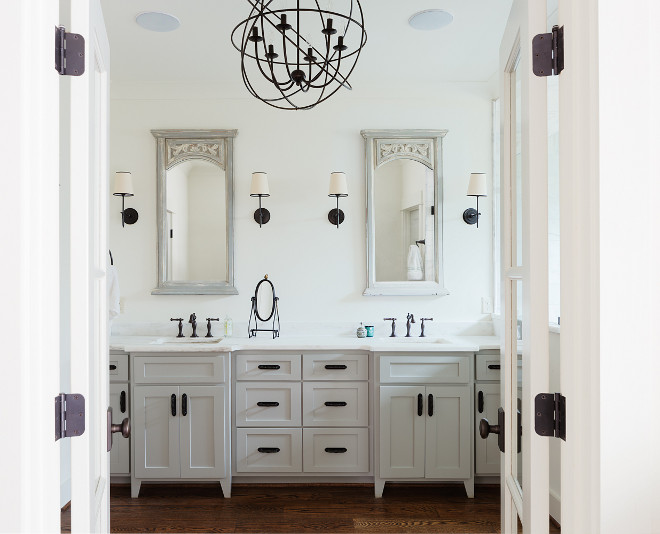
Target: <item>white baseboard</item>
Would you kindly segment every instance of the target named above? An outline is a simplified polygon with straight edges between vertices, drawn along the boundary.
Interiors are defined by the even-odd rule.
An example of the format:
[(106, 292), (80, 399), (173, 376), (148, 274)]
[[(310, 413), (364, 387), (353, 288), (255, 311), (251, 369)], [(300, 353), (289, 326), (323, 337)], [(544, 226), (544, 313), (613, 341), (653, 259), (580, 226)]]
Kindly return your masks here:
[(561, 508), (560, 495), (556, 492), (550, 488), (550, 494), (549, 509), (550, 515), (557, 523), (561, 524)]

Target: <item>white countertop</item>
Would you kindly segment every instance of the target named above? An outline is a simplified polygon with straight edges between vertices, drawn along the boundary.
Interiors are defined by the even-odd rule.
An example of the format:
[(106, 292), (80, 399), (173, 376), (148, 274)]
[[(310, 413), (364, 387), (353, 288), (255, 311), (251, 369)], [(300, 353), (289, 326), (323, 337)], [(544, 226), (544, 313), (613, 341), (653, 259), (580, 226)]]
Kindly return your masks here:
[(423, 338), (407, 338), (403, 337), (391, 338), (363, 338), (339, 336), (296, 337), (292, 336), (273, 339), (266, 334), (256, 338), (234, 337), (225, 338), (216, 343), (206, 343), (206, 338), (200, 337), (197, 342), (181, 340), (160, 336), (111, 336), (109, 349), (126, 352), (188, 353), (192, 352), (211, 353), (257, 350), (284, 350), (307, 351), (330, 350), (355, 350), (377, 352), (477, 352), (483, 350), (496, 350), (500, 348), (500, 339), (495, 336), (447, 336)]

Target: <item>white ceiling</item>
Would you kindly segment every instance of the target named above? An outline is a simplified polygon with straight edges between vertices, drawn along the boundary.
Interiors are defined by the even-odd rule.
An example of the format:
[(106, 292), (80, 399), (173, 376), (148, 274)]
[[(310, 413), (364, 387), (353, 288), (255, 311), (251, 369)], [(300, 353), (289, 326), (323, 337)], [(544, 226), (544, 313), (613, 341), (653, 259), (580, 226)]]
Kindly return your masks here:
[[(352, 86), (411, 86), (424, 82), (463, 82), (486, 81), (496, 72), (500, 42), (512, 0), (362, 0), (368, 41), (351, 79)], [(232, 28), (249, 15), (250, 5), (246, 0), (101, 0), (111, 47), (111, 79), (116, 82), (194, 82), (240, 84), (240, 56), (230, 43)], [(410, 16), (417, 11), (434, 8), (447, 10), (455, 16), (452, 25), (437, 31), (424, 32), (412, 29), (407, 22)], [(175, 15), (182, 23), (180, 29), (169, 33), (150, 32), (139, 27), (135, 21), (136, 14), (145, 11), (161, 11)]]

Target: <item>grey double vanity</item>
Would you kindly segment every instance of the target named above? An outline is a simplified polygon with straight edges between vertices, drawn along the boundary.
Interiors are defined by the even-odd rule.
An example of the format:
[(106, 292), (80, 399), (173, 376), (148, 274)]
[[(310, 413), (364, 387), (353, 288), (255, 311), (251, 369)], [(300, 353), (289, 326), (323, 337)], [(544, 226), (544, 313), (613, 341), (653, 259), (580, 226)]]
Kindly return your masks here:
[(134, 336), (113, 339), (111, 347), (111, 383), (113, 413), (130, 413), (133, 428), (131, 440), (119, 440), (112, 452), (111, 469), (113, 477), (130, 477), (133, 497), (138, 497), (142, 482), (219, 481), (225, 497), (231, 496), (231, 483), (304, 482), (374, 482), (376, 496), (381, 496), (386, 481), (463, 481), (468, 497), (474, 496), (474, 477), (499, 475), (499, 453), (495, 440), (481, 440), (476, 430), (479, 418), (495, 418), (499, 401), (499, 342), (495, 337), (358, 339), (331, 337), (276, 339), (183, 339)]

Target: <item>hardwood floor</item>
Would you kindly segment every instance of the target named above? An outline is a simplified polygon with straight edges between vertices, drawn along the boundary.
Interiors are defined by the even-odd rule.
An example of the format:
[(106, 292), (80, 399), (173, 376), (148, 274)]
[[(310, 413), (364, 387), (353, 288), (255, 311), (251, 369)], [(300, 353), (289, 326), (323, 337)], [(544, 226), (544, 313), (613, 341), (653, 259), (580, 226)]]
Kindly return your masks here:
[[(111, 486), (111, 532), (187, 532), (282, 533), (325, 532), (347, 533), (352, 532), (375, 533), (417, 532), (422, 533), (498, 533), (500, 525), (500, 486), (477, 486), (475, 499), (466, 498), (463, 485), (387, 485), (382, 499), (375, 499), (372, 485), (234, 485), (232, 499), (224, 499), (219, 485), (144, 485), (138, 499), (130, 499), (130, 486)], [(63, 532), (70, 531), (70, 512), (63, 512)], [(560, 531), (551, 526), (551, 533)]]

